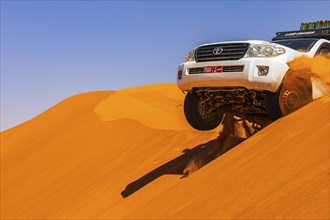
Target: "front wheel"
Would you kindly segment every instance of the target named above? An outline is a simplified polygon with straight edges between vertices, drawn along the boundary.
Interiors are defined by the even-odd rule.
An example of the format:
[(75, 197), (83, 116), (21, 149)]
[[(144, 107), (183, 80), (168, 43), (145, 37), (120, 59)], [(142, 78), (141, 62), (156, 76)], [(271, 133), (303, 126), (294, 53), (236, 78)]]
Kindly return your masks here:
[(187, 120), (190, 125), (194, 128), (198, 130), (211, 130), (217, 127), (221, 123), (224, 113), (221, 111), (215, 108), (211, 100), (204, 100), (200, 97), (199, 97), (197, 93), (193, 92), (189, 92), (186, 96), (184, 102), (184, 113)]
[(312, 101), (312, 85), (310, 77), (305, 76), (302, 74), (299, 76), (297, 76), (293, 73), (288, 73), (278, 90), (274, 93), (268, 93), (265, 100), (266, 108), (268, 115), (273, 121), (285, 115), (289, 114), (297, 109), (311, 101)]

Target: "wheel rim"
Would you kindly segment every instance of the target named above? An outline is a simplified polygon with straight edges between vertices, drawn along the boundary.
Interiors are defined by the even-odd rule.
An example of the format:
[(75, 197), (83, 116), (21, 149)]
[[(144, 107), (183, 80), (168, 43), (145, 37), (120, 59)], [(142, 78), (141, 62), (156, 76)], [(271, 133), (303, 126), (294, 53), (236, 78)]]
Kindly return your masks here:
[(283, 94), (282, 98), (281, 107), (282, 111), (284, 115), (289, 113), (293, 111), (299, 107), (300, 101), (300, 97), (297, 91), (293, 90), (286, 90)]

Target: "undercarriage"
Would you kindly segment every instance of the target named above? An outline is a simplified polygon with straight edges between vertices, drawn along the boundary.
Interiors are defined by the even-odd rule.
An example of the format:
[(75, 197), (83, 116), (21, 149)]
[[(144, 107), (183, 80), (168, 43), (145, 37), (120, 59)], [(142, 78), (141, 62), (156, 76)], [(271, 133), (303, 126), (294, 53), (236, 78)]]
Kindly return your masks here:
[(249, 115), (267, 115), (265, 104), (266, 91), (261, 91), (249, 90), (243, 87), (226, 87), (224, 88), (202, 88), (194, 89), (201, 101), (199, 104), (202, 110), (203, 108), (202, 116), (208, 114), (218, 111), (220, 109), (226, 112), (230, 112), (240, 117), (246, 117)]

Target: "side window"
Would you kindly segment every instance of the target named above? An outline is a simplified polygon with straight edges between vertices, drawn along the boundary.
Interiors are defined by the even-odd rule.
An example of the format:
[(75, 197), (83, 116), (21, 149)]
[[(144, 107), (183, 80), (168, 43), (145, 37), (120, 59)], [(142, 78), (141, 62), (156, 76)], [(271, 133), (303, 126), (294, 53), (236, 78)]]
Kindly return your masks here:
[(329, 43), (325, 43), (323, 44), (322, 44), (318, 51), (317, 51), (315, 55), (319, 55), (330, 54), (330, 45)]
[(321, 55), (326, 54), (330, 54), (330, 48), (321, 48), (319, 54)]

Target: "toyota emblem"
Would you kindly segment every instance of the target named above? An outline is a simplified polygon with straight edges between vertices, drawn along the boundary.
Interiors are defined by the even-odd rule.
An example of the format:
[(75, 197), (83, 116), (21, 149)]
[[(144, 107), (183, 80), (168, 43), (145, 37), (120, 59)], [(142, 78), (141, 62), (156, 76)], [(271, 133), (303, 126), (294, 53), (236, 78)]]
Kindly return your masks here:
[(219, 55), (223, 52), (223, 48), (221, 47), (216, 47), (215, 49), (214, 47), (213, 54), (215, 55)]

